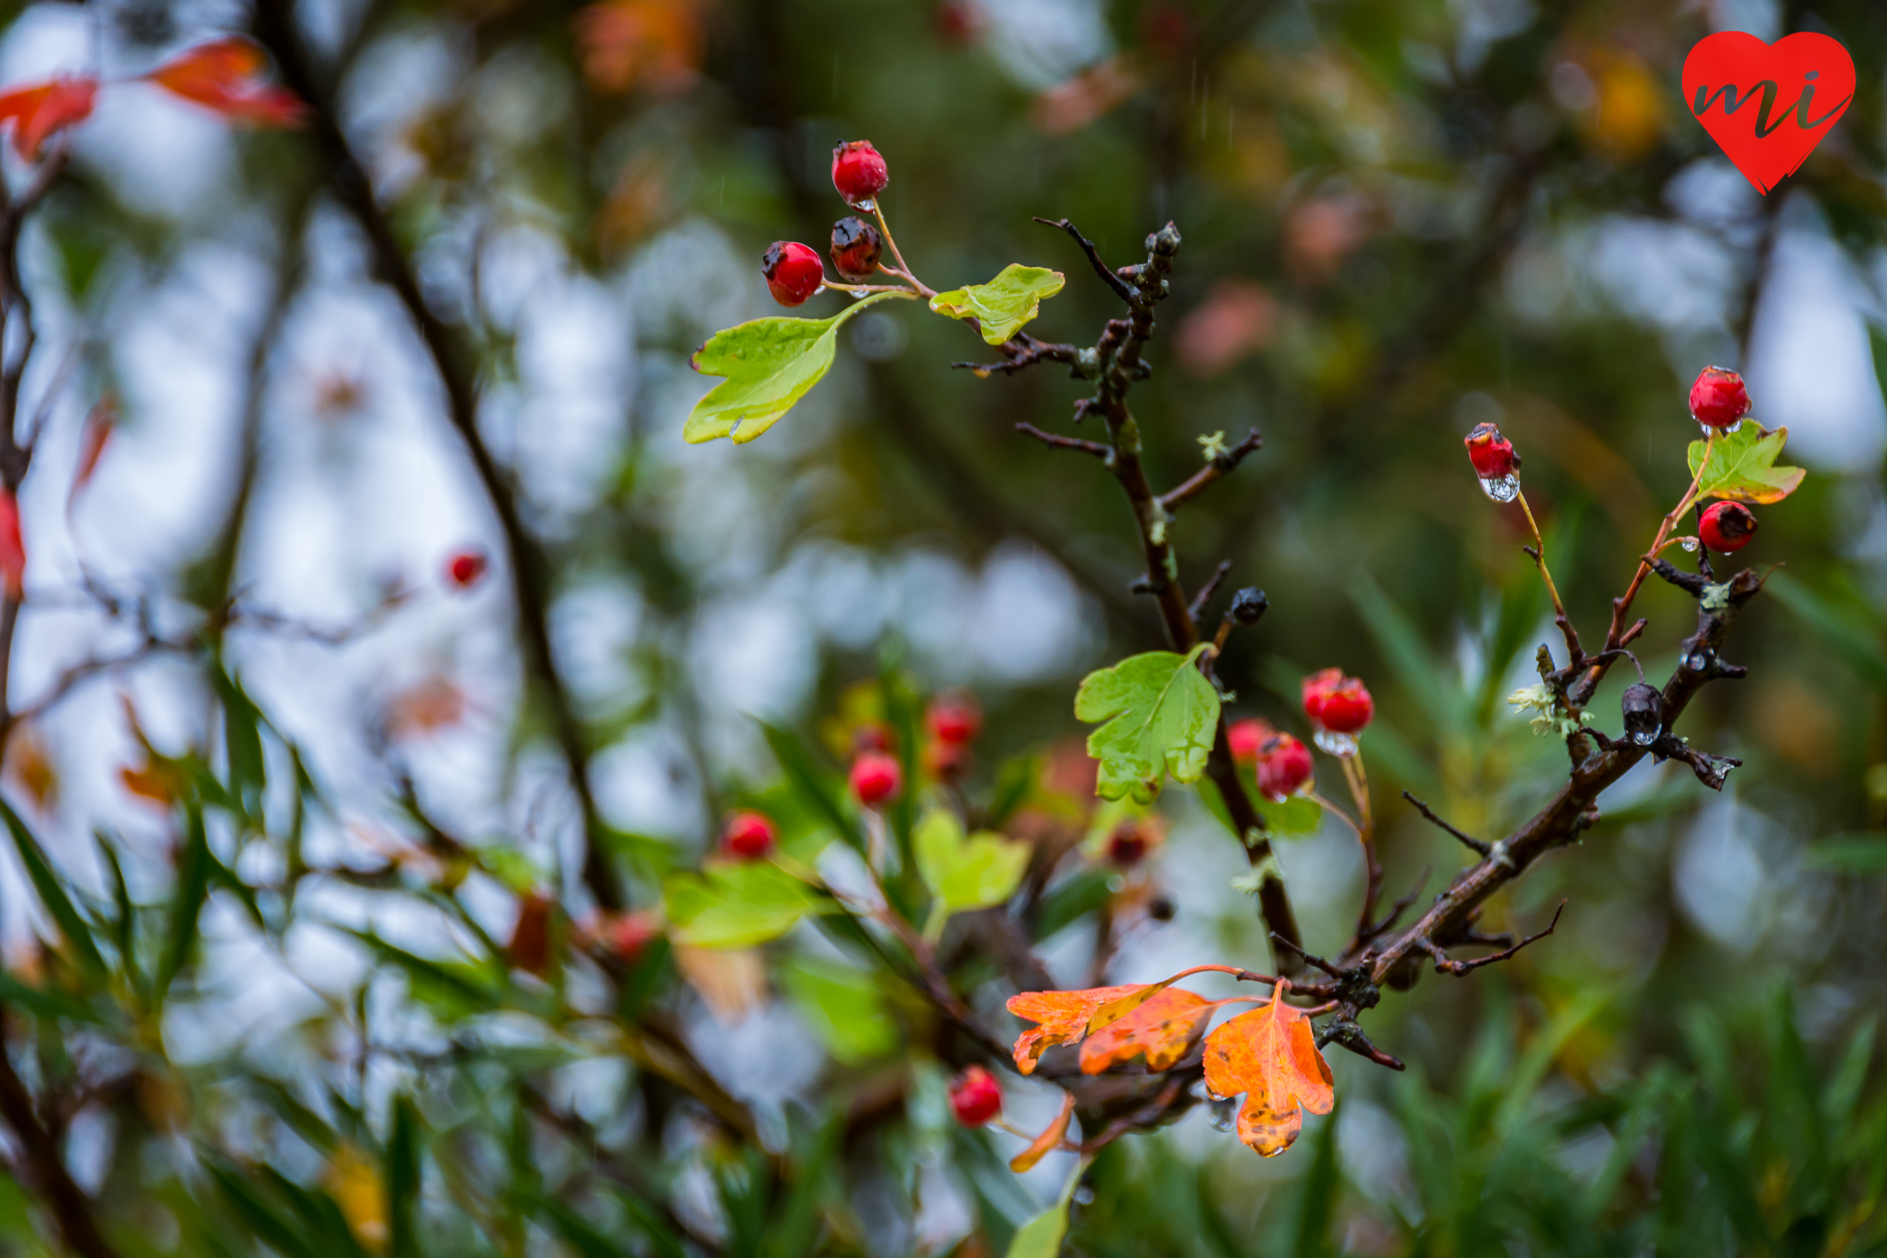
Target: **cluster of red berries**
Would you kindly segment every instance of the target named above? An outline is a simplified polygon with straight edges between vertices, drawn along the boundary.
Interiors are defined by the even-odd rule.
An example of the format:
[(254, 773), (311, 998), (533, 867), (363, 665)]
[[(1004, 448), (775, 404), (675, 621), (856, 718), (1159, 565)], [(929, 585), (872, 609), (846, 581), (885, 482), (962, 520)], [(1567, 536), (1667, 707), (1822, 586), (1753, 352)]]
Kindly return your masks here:
[[(814, 248), (797, 242), (774, 242), (763, 255), (763, 272), (774, 299), (787, 307), (799, 306), (816, 293), (825, 282), (822, 259)], [(843, 142), (834, 149), (831, 175), (836, 191), (854, 208), (870, 210), (878, 193), (889, 183), (885, 161), (868, 140)], [(831, 233), (830, 252), (835, 268), (846, 281), (862, 282), (876, 273), (884, 244), (882, 233), (868, 221), (855, 215), (838, 220)]]
[[(1750, 413), (1751, 403), (1742, 377), (1737, 372), (1710, 365), (1698, 375), (1687, 399), (1692, 417), (1707, 429), (1726, 429), (1738, 423)], [(1721, 553), (1733, 553), (1745, 546), (1758, 527), (1757, 519), (1745, 504), (1729, 501), (1719, 501), (1704, 509), (1699, 515), (1698, 538), (1705, 547)], [(1510, 440), (1503, 436), (1496, 424), (1478, 424), (1463, 440), (1476, 475), (1484, 481), (1497, 481), (1515, 474), (1521, 461)]]
[(1228, 727), (1228, 738), (1235, 761), (1254, 765), (1259, 791), (1267, 798), (1279, 803), (1303, 789), (1312, 780), (1313, 764), (1309, 748), (1293, 735), (1276, 730), (1263, 720), (1254, 718), (1237, 722)]
[(953, 1080), (949, 1095), (953, 1112), (958, 1122), (969, 1127), (979, 1127), (989, 1122), (1000, 1113), (1002, 1106), (1002, 1095), (1000, 1087), (989, 1071), (981, 1065), (970, 1065)]

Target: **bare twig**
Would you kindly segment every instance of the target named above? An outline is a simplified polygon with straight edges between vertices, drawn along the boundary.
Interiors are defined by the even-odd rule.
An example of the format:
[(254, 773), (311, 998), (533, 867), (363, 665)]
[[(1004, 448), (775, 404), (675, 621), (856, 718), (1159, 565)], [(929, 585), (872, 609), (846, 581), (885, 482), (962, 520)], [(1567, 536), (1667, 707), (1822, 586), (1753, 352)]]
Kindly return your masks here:
[(1066, 218), (1053, 220), (1036, 216), (1033, 221), (1064, 231), (1074, 239), (1087, 257), (1097, 275), (1110, 286), (1120, 299), (1133, 305), (1140, 297), (1136, 289), (1107, 267), (1096, 247)]
[[(1510, 959), (1525, 947), (1554, 933), (1567, 901), (1561, 900), (1548, 926), (1495, 953), (1466, 961), (1450, 959), (1444, 950), (1429, 940), (1421, 940), (1423, 949), (1433, 958), (1436, 970), (1457, 976), (1464, 975), (1478, 968)], [(1463, 942), (1477, 942), (1471, 939)]]
[(1212, 459), (1195, 474), (1159, 498), (1161, 506), (1169, 512), (1197, 496), (1212, 484), (1235, 469), (1248, 456), (1262, 446), (1262, 434), (1254, 427), (1243, 440)]
[(1466, 834), (1434, 813), (1425, 802), (1416, 798), (1405, 789), (1402, 793), (1404, 799), (1412, 805), (1429, 821), (1446, 832), (1483, 857), (1487, 856), (1491, 846)]
[(1190, 618), (1197, 625), (1215, 593), (1232, 568), (1232, 561), (1227, 559), (1221, 561), (1210, 578), (1197, 591), (1188, 609)]
[(1072, 450), (1092, 455), (1107, 463), (1112, 463), (1113, 449), (1105, 443), (1062, 436), (1041, 430), (1025, 422), (1018, 422), (1015, 426), (1016, 430), (1053, 448)]

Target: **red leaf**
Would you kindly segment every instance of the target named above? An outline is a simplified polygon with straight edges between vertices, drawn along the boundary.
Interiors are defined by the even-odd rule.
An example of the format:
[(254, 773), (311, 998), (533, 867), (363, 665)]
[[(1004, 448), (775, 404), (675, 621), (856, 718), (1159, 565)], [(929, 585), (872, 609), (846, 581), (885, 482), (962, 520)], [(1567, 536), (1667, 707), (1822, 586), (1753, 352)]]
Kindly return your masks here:
[(301, 125), (307, 113), (305, 104), (289, 90), (260, 80), (267, 62), (260, 48), (243, 37), (230, 36), (186, 50), (144, 77), (178, 96), (211, 109), (227, 117), (260, 126), (289, 127)]
[(89, 78), (59, 78), (48, 82), (16, 89), (0, 94), (0, 126), (9, 120), (15, 124), (14, 147), (22, 158), (29, 161), (37, 160), (45, 141), (54, 133), (84, 120), (92, 113), (97, 87), (96, 81)]
[(0, 580), (7, 598), (17, 602), (23, 597), (23, 580), (26, 562), (17, 500), (12, 493), (0, 489)]

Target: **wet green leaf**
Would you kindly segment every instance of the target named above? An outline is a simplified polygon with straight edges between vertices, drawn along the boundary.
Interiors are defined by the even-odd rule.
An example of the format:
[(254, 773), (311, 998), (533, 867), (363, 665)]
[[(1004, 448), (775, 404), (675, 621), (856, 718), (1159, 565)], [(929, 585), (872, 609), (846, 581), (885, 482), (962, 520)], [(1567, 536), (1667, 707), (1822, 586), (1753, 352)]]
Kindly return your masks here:
[(928, 812), (919, 823), (914, 838), (916, 859), (922, 879), (934, 898), (932, 925), (926, 933), (941, 929), (942, 920), (952, 913), (989, 907), (1005, 902), (1020, 882), (1032, 852), (1027, 843), (1014, 842), (989, 831), (966, 836), (956, 815), (941, 807)]
[(711, 863), (701, 874), (678, 874), (665, 883), (666, 910), (676, 942), (696, 947), (719, 948), (749, 947), (781, 936), (819, 906), (818, 896), (809, 886), (769, 861)]
[(1219, 694), (1193, 664), (1205, 648), (1202, 644), (1186, 656), (1160, 650), (1131, 657), (1111, 668), (1096, 671), (1083, 680), (1076, 696), (1075, 715), (1084, 722), (1106, 722), (1088, 737), (1087, 752), (1101, 763), (1096, 793), (1103, 799), (1118, 799), (1127, 795), (1144, 804), (1156, 797), (1167, 772), (1183, 784), (1197, 781), (1204, 773), (1220, 712)]
[[(1799, 487), (1806, 474), (1802, 468), (1773, 465), (1789, 434), (1786, 425), (1770, 432), (1751, 421), (1745, 421), (1733, 432), (1720, 432), (1709, 441), (1691, 441), (1688, 450), (1689, 470), (1698, 480), (1698, 497), (1723, 499), (1751, 503), (1774, 503), (1782, 500)], [(1710, 460), (1704, 462), (1707, 445)]]
[(727, 437), (740, 444), (758, 438), (819, 382), (835, 360), (837, 330), (847, 320), (875, 302), (896, 297), (887, 292), (867, 297), (832, 317), (816, 320), (769, 317), (747, 322), (714, 334), (692, 357), (692, 366), (703, 375), (726, 377), (697, 402), (686, 421), (683, 438), (691, 444)]
[(1277, 836), (1298, 837), (1314, 834), (1321, 826), (1323, 809), (1315, 800), (1302, 795), (1297, 795), (1280, 802), (1263, 799), (1258, 800), (1256, 806), (1268, 829)]
[(989, 345), (1001, 345), (1038, 314), (1040, 301), (1058, 293), (1066, 281), (1061, 273), (1044, 268), (1010, 264), (990, 282), (936, 294), (929, 303), (933, 311), (958, 319), (976, 318), (983, 337)]

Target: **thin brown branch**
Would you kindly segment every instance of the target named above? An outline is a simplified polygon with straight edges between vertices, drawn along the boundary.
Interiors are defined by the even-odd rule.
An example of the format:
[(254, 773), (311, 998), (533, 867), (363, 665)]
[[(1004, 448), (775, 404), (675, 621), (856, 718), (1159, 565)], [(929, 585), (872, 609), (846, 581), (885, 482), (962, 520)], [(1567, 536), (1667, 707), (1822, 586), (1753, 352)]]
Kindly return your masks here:
[(1262, 434), (1254, 427), (1239, 443), (1213, 458), (1195, 474), (1159, 498), (1162, 508), (1170, 512), (1198, 495), (1215, 482), (1235, 469), (1248, 456), (1262, 446)]
[(1092, 455), (1102, 460), (1104, 464), (1112, 464), (1113, 449), (1105, 443), (1062, 436), (1041, 430), (1026, 422), (1018, 422), (1014, 427), (1018, 431), (1053, 448), (1072, 450)]
[(1488, 856), (1491, 846), (1466, 834), (1434, 813), (1427, 804), (1405, 789), (1402, 793), (1404, 799), (1412, 805), (1429, 821), (1464, 844), (1481, 856)]
[(1195, 594), (1188, 608), (1190, 618), (1197, 625), (1214, 595), (1225, 578), (1231, 570), (1233, 565), (1230, 559), (1220, 561), (1212, 576), (1205, 582)]
[[(1526, 936), (1517, 942), (1492, 954), (1469, 960), (1450, 959), (1444, 950), (1429, 940), (1421, 941), (1424, 949), (1432, 958), (1438, 971), (1460, 977), (1478, 968), (1510, 959), (1525, 947), (1554, 933), (1566, 903), (1562, 900), (1548, 926), (1539, 932)], [(1476, 938), (1469, 938), (1462, 942), (1482, 942)]]
[(1036, 216), (1034, 221), (1066, 232), (1080, 247), (1098, 276), (1109, 285), (1120, 299), (1133, 305), (1141, 295), (1122, 278), (1108, 267), (1099, 254), (1095, 245), (1087, 238), (1066, 218), (1054, 220)]
[(1077, 362), (1078, 352), (1073, 345), (1040, 341), (1026, 333), (1018, 333), (996, 349), (1005, 357), (997, 363), (983, 363), (964, 361), (951, 363), (952, 369), (967, 369), (979, 378), (986, 379), (995, 374), (1013, 374), (1034, 365), (1049, 362), (1072, 364)]

